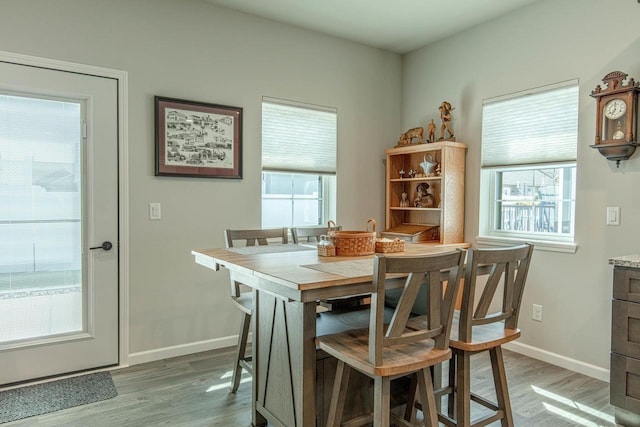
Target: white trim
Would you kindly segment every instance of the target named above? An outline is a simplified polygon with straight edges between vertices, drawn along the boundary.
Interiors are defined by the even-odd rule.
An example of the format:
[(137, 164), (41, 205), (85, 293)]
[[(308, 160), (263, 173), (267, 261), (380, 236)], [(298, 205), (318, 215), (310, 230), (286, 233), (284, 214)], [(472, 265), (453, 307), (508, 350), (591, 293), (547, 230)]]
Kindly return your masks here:
[(134, 365), (181, 356), (187, 355), (200, 352), (214, 350), (229, 347), (236, 346), (238, 341), (238, 336), (225, 337), (196, 342), (139, 352), (130, 354), (128, 360), (130, 365)]
[(322, 111), (337, 114), (337, 108), (335, 107), (313, 104), (297, 101), (273, 97), (263, 96), (261, 101), (264, 103), (268, 103), (280, 105), (291, 106), (301, 108), (305, 108), (311, 110)]
[(604, 381), (609, 383), (610, 377), (610, 371), (604, 368), (583, 362), (541, 349), (517, 342), (512, 342), (502, 345), (505, 349), (542, 361), (594, 378)]
[(128, 126), (128, 73), (120, 70), (118, 80), (118, 100), (119, 140), (119, 198), (120, 216), (119, 220), (120, 228), (119, 244), (120, 262), (120, 347), (120, 365), (129, 365), (129, 315), (130, 311), (129, 302), (129, 252), (130, 246), (129, 235), (129, 173)]
[(507, 246), (519, 244), (526, 242), (534, 245), (534, 249), (538, 250), (554, 252), (571, 253), (576, 253), (577, 249), (577, 244), (554, 241), (539, 240), (527, 238), (513, 238), (489, 236), (476, 236), (475, 240), (478, 245), (499, 246)]
[(119, 366), (128, 366), (129, 348), (129, 213), (128, 136), (128, 73), (124, 71), (88, 65), (26, 55), (9, 52), (0, 51), (0, 61), (9, 62), (22, 65), (33, 66), (115, 79), (118, 83), (118, 149), (119, 157), (118, 162), (119, 172), (119, 263), (120, 267), (119, 278)]
[(484, 105), (515, 98), (539, 93), (562, 88), (579, 85), (579, 79), (577, 78), (567, 80), (547, 85), (544, 85), (519, 91), (488, 98), (482, 100), (482, 105)]

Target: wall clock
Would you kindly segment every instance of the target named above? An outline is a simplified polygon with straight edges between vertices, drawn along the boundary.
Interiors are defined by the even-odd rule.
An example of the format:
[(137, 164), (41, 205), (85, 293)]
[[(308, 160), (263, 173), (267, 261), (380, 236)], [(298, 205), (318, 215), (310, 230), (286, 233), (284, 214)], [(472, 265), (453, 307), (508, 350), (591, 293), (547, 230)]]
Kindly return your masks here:
[(597, 101), (596, 133), (595, 142), (592, 148), (598, 149), (601, 154), (610, 160), (616, 161), (616, 165), (619, 166), (620, 161), (628, 159), (634, 152), (638, 145), (636, 133), (637, 126), (638, 94), (640, 90), (639, 84), (635, 82), (633, 78), (627, 78), (627, 74), (619, 71), (614, 71), (603, 77), (603, 85), (599, 85), (590, 93)]

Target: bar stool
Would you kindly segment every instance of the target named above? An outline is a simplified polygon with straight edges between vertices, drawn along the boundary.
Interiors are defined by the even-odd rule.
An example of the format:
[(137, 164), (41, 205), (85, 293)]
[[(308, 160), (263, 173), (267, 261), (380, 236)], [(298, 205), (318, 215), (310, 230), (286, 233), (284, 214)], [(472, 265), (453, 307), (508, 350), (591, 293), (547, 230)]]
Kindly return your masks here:
[[(250, 375), (253, 375), (252, 358), (246, 351), (249, 331), (251, 327), (251, 318), (254, 309), (254, 305), (252, 292), (242, 292), (241, 287), (242, 283), (238, 282), (235, 278), (233, 273), (231, 273), (231, 299), (235, 306), (243, 313), (241, 322), (240, 329), (236, 351), (231, 387), (231, 392), (235, 393), (239, 386), (243, 367)], [(244, 246), (268, 245), (270, 241), (283, 244), (288, 243), (288, 229), (286, 228), (274, 229), (236, 230), (227, 229), (224, 232), (226, 248), (230, 248), (234, 247), (234, 241), (244, 241)]]
[[(437, 426), (437, 416), (430, 367), (449, 359), (451, 355), (448, 343), (454, 307), (454, 302), (464, 261), (464, 250), (434, 255), (389, 257), (378, 254), (374, 259), (374, 269), (368, 329), (354, 329), (339, 333), (317, 337), (316, 342), (319, 348), (338, 360), (337, 369), (327, 419), (327, 426), (342, 426), (342, 418), (351, 370), (355, 369), (374, 380), (374, 396), (373, 413), (345, 423), (351, 426), (371, 423), (377, 427), (389, 426), (391, 417), (396, 422), (407, 425), (403, 420), (391, 413), (391, 380), (413, 374), (417, 376), (420, 401), (424, 410), (425, 426)], [(402, 295), (388, 324), (384, 325), (385, 311), (385, 285), (394, 282), (385, 280), (389, 273), (406, 276)], [(426, 280), (429, 288), (428, 301), (429, 313), (418, 317), (409, 317), (421, 284)], [(441, 274), (447, 270), (450, 284), (443, 293)]]
[[(501, 345), (520, 338), (521, 333), (517, 326), (521, 303), (534, 245), (525, 244), (514, 247), (495, 249), (469, 249), (462, 291), (462, 303), (460, 311), (455, 312), (449, 345), (454, 355), (449, 362), (449, 386), (436, 391), (437, 396), (446, 395), (448, 399), (447, 414), (438, 413), (439, 421), (447, 426), (474, 427), (484, 426), (500, 419), (502, 426), (514, 426)], [(471, 392), (471, 356), (488, 350), (490, 356), (497, 402), (496, 404)], [(491, 410), (491, 414), (471, 421), (471, 400)], [(492, 309), (492, 302), (497, 295), (496, 301), (501, 301), (501, 309)], [(488, 273), (485, 285), (479, 284), (478, 277), (483, 277)], [(476, 290), (481, 296), (475, 301)]]

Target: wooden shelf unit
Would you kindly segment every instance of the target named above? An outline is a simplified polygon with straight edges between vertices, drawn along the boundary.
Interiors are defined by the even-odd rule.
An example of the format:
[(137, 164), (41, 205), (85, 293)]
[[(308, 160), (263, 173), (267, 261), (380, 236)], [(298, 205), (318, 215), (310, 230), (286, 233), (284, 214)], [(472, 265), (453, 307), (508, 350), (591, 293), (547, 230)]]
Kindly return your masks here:
[[(442, 141), (433, 143), (417, 144), (393, 148), (385, 150), (386, 160), (386, 214), (385, 233), (396, 235), (410, 226), (424, 225), (426, 231), (418, 237), (407, 236), (406, 241), (423, 241), (444, 244), (462, 243), (464, 239), (464, 185), (466, 144), (450, 141)], [(408, 178), (409, 169), (422, 173), (421, 163), (429, 156), (440, 165), (440, 174), (436, 176)], [(433, 207), (415, 207), (413, 202), (417, 192), (416, 186), (426, 182), (434, 199)], [(409, 207), (400, 207), (402, 192), (407, 192)], [(405, 173), (405, 179), (399, 174), (402, 169)], [(435, 225), (435, 232), (427, 227)]]

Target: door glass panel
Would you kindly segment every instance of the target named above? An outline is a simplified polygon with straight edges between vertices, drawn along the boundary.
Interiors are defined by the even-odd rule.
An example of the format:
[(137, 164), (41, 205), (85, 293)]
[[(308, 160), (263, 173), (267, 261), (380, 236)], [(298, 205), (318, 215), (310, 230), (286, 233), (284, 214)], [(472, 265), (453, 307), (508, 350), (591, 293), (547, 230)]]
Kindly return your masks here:
[(0, 345), (61, 334), (83, 331), (82, 246), (81, 139), (82, 107), (79, 102), (37, 98), (23, 95), (0, 93), (0, 317)]

